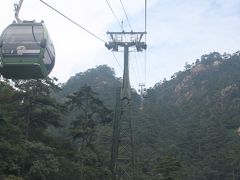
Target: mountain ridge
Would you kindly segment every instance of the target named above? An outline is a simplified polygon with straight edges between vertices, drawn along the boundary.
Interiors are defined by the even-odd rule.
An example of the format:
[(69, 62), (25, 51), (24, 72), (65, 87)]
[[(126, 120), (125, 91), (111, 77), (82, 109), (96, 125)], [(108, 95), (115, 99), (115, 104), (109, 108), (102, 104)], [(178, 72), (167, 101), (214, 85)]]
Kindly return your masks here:
[[(220, 180), (240, 178), (240, 144), (237, 132), (240, 126), (240, 51), (232, 54), (222, 54), (215, 52), (203, 56), (194, 63), (185, 65), (185, 69), (174, 74), (170, 80), (164, 80), (155, 84), (154, 87), (147, 89), (147, 98), (143, 99), (143, 105), (141, 105), (141, 96), (132, 90), (132, 98), (135, 143), (136, 149), (136, 164), (138, 174), (144, 179), (164, 179), (163, 175), (168, 168), (180, 164), (180, 167), (169, 172), (172, 179), (181, 179), (190, 180), (195, 179), (203, 180), (213, 179)], [(66, 86), (69, 92), (74, 92), (74, 88), (70, 88), (72, 83), (75, 87), (87, 84), (92, 86), (93, 90), (97, 92), (102, 100), (113, 110), (115, 106), (116, 89), (120, 87), (121, 83), (121, 78), (115, 77), (114, 70), (106, 65), (102, 65), (71, 78), (63, 87), (63, 93)], [(109, 128), (105, 133), (99, 136), (108, 136), (110, 143), (111, 131)], [(100, 145), (101, 151), (106, 153), (110, 149)]]

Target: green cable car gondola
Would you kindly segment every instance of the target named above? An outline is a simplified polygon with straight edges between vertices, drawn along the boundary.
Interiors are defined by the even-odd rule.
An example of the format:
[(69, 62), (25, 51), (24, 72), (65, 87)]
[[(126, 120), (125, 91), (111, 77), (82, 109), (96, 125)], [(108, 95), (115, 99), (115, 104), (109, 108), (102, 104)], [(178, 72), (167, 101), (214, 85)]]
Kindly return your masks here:
[(55, 52), (53, 44), (46, 28), (43, 22), (38, 23), (31, 21), (24, 21), (21, 23), (13, 23), (8, 26), (3, 32), (0, 39), (0, 73), (3, 77), (11, 79), (34, 79), (45, 78), (50, 73), (54, 66), (55, 62)]

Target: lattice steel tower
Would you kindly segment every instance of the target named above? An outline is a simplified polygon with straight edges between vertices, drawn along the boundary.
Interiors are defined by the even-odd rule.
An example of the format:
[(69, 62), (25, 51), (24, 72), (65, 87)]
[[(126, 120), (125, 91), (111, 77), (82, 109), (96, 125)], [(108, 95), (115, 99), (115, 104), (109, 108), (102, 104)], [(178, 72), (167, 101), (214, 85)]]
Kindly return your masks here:
[(129, 78), (129, 50), (141, 51), (147, 48), (146, 43), (141, 41), (143, 36), (147, 32), (126, 32), (106, 32), (111, 36), (111, 41), (105, 44), (108, 49), (113, 51), (117, 51), (122, 47), (124, 51), (124, 65), (123, 80), (121, 88), (119, 92), (116, 105), (114, 122), (113, 129), (113, 138), (111, 154), (111, 169), (113, 177), (112, 180), (134, 180), (136, 176), (135, 175), (134, 149), (134, 144), (132, 128), (132, 123), (131, 100), (131, 90)]

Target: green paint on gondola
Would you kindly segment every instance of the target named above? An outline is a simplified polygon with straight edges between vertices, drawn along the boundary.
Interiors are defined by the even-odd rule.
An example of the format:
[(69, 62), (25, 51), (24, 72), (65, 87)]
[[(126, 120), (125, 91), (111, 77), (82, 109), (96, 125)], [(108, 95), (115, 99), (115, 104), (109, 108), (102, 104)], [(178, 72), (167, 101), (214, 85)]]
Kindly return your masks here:
[(21, 23), (13, 23), (8, 26), (3, 32), (0, 39), (0, 73), (4, 78), (15, 79), (39, 79), (44, 78), (49, 75), (54, 66), (55, 62), (55, 52), (53, 44), (44, 23), (26, 22)]

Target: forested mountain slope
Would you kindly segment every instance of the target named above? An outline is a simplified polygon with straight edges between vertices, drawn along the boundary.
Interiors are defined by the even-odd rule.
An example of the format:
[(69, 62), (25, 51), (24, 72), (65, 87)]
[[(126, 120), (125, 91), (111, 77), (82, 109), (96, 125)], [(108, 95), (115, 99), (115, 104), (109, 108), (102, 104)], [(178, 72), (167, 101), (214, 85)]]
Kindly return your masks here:
[(115, 78), (115, 74), (114, 70), (106, 65), (101, 65), (94, 68), (90, 69), (84, 72), (81, 72), (70, 78), (62, 87), (62, 91), (58, 92), (56, 96), (59, 98), (57, 99), (62, 99), (62, 100), (68, 95), (79, 89), (81, 87), (86, 85), (91, 86), (94, 91), (98, 93), (99, 97), (105, 101), (108, 105), (112, 106), (115, 102), (115, 98), (117, 89), (121, 86), (121, 79), (116, 77)]
[[(186, 64), (185, 69), (174, 74), (170, 80), (165, 80), (148, 89), (147, 97), (143, 99), (143, 107), (139, 96), (133, 88), (132, 94), (136, 166), (137, 179), (152, 180), (156, 179), (193, 180), (235, 180), (240, 179), (240, 139), (238, 130), (240, 126), (240, 53), (222, 55), (216, 52), (203, 56), (193, 64)], [(102, 65), (71, 77), (68, 81), (59, 88), (54, 79), (22, 81), (16, 81), (12, 82), (2, 79), (0, 85), (0, 179), (53, 179), (63, 180), (68, 179), (105, 180), (110, 179), (109, 162), (111, 143), (113, 114), (116, 98), (116, 91), (121, 85), (121, 79), (116, 77), (113, 69), (105, 65)], [(84, 112), (87, 106), (88, 112)]]
[(184, 71), (176, 73), (173, 75), (171, 80), (158, 83), (152, 88), (148, 90), (148, 97), (144, 102), (144, 109), (139, 113), (140, 115), (136, 120), (137, 130), (140, 130), (140, 135), (136, 136), (138, 145), (140, 148), (139, 156), (145, 153), (150, 154), (150, 165), (152, 162), (152, 168), (146, 170), (146, 173), (150, 173), (154, 168), (161, 174), (165, 174), (170, 170), (165, 168), (163, 163), (171, 157), (179, 162), (181, 166), (179, 173), (175, 174), (175, 179), (182, 176), (182, 179), (214, 179), (218, 180), (225, 179), (240, 179), (240, 143), (237, 131), (240, 126), (240, 55), (238, 51), (232, 55), (215, 53), (203, 56), (192, 65), (186, 64)]
[[(157, 179), (171, 177), (175, 179), (217, 179), (236, 179), (240, 178), (240, 143), (237, 131), (240, 125), (240, 53), (228, 54), (221, 55), (220, 53), (215, 52), (203, 56), (194, 63), (185, 65), (185, 69), (174, 74), (169, 81), (165, 80), (156, 84), (153, 88), (148, 89), (148, 96), (144, 100), (144, 108), (140, 109), (140, 97), (133, 92), (133, 117), (135, 126), (136, 158), (138, 174), (140, 179)], [(63, 87), (63, 92), (69, 92), (74, 91), (75, 87), (83, 85), (84, 83), (89, 84), (110, 107), (114, 107), (116, 90), (120, 85), (120, 79), (116, 78), (114, 73), (108, 66), (100, 66), (95, 69), (91, 69), (84, 73), (80, 73), (70, 79)], [(107, 142), (111, 144), (111, 126), (101, 135), (105, 137), (108, 136)], [(101, 151), (108, 151), (105, 145)]]

